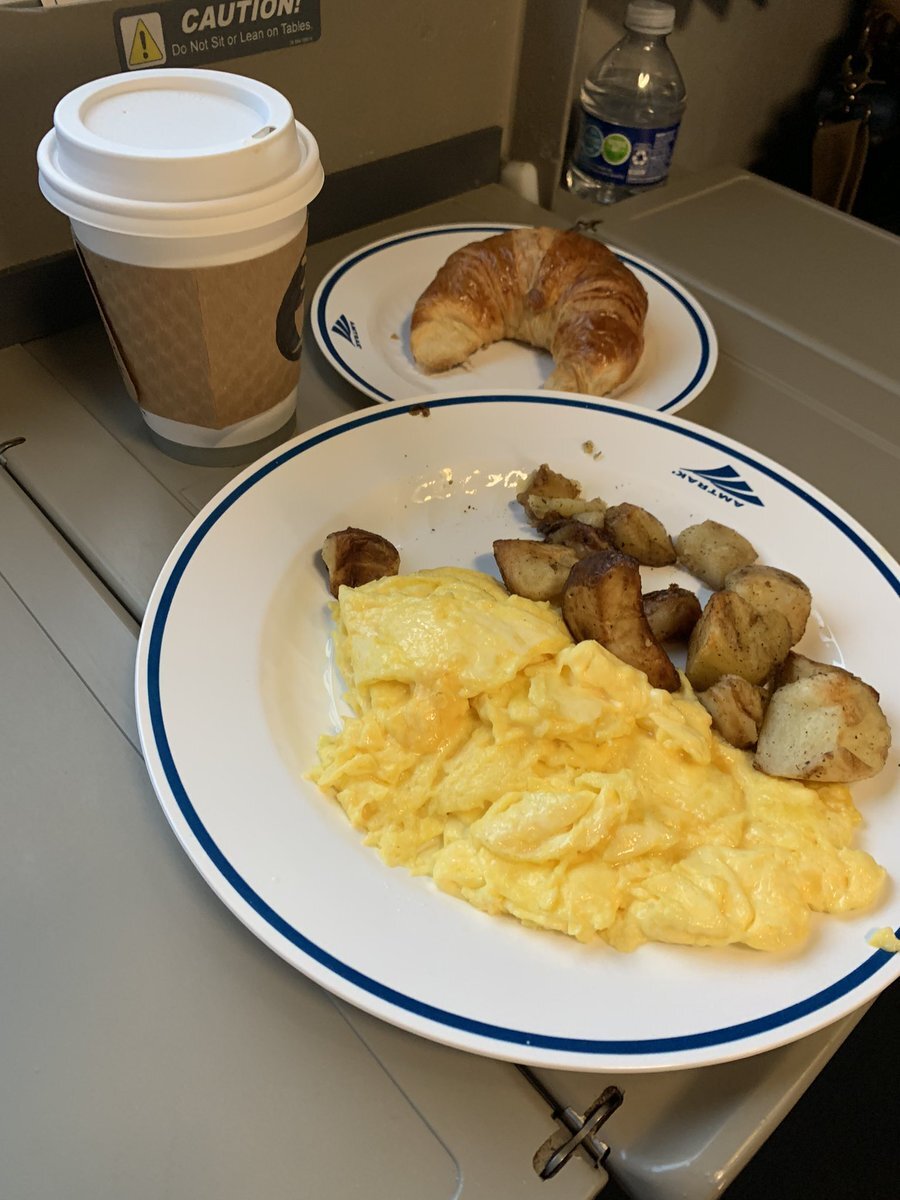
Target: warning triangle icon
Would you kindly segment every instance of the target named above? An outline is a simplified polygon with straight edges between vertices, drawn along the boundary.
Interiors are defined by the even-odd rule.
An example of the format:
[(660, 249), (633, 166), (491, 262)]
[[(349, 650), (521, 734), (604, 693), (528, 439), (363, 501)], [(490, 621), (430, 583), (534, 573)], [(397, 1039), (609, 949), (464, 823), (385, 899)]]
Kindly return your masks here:
[(129, 67), (143, 66), (156, 62), (164, 61), (164, 53), (152, 36), (143, 20), (139, 19), (136, 25), (131, 48), (128, 59)]

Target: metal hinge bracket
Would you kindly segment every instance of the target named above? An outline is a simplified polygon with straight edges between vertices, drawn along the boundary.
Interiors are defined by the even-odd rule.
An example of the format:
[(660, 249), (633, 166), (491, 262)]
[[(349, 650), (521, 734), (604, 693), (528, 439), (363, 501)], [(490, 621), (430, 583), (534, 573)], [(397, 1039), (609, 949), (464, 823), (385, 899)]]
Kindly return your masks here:
[(569, 1106), (564, 1106), (530, 1069), (517, 1064), (517, 1069), (550, 1107), (552, 1117), (562, 1126), (537, 1149), (533, 1159), (534, 1169), (541, 1179), (547, 1180), (555, 1175), (579, 1149), (604, 1176), (603, 1187), (607, 1178), (603, 1165), (610, 1152), (610, 1147), (596, 1136), (597, 1131), (622, 1104), (624, 1096), (621, 1090), (614, 1086), (607, 1087), (581, 1116)]

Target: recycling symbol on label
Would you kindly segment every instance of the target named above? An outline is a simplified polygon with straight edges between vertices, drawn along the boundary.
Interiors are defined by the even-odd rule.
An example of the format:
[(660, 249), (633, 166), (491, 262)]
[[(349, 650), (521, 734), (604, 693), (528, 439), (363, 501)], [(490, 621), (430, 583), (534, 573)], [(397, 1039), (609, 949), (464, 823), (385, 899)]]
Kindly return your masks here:
[(639, 168), (645, 166), (649, 159), (649, 154), (647, 149), (643, 147), (640, 147), (635, 150), (632, 156), (632, 165)]

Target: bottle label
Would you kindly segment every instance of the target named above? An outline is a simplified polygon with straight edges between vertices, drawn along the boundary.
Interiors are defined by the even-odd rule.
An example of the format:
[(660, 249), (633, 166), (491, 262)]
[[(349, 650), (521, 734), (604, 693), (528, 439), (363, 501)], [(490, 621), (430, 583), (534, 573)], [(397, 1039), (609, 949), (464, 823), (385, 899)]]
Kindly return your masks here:
[(680, 122), (657, 128), (642, 128), (617, 124), (600, 119), (582, 109), (580, 133), (573, 157), (575, 167), (586, 175), (599, 181), (637, 188), (658, 183), (667, 177)]

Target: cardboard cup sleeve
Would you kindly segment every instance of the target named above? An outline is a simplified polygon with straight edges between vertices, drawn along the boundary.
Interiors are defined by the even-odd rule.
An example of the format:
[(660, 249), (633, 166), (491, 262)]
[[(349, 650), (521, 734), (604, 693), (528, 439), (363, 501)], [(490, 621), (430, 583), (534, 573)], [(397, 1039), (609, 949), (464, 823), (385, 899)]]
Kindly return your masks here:
[(290, 395), (299, 380), (303, 312), (306, 228), (295, 239), (264, 256), (229, 264), (202, 268), (156, 268), (116, 262), (79, 245), (78, 249), (128, 390), (143, 410), (162, 417), (209, 429), (222, 429), (267, 411)]

